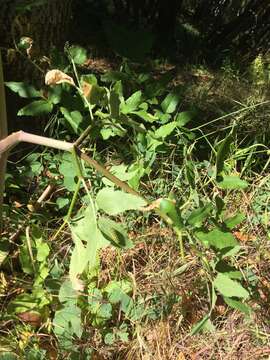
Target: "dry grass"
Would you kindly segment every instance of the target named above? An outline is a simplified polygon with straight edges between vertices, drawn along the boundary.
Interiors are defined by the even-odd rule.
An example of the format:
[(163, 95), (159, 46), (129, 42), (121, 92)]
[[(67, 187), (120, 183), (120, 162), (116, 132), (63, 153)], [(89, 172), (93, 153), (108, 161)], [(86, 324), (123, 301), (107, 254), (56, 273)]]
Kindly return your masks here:
[[(249, 320), (242, 314), (227, 307), (219, 298), (213, 314), (213, 322), (217, 328), (214, 332), (191, 336), (190, 331), (193, 325), (197, 322), (207, 313), (208, 301), (204, 288), (204, 275), (198, 260), (188, 248), (186, 257), (187, 267), (185, 271), (181, 271), (182, 264), (176, 240), (170, 230), (160, 229), (159, 225), (153, 225), (142, 235), (131, 233), (136, 244), (134, 248), (124, 253), (119, 264), (120, 278), (127, 277), (132, 279), (134, 286), (134, 298), (138, 294), (146, 299), (155, 294), (159, 294), (161, 302), (166, 303), (172, 294), (178, 296), (179, 300), (173, 303), (168, 313), (162, 313), (158, 321), (153, 321), (146, 318), (142, 321), (133, 324), (133, 338), (129, 344), (120, 344), (109, 350), (103, 359), (150, 360), (188, 360), (211, 359), (229, 360), (244, 359), (268, 359), (270, 355), (270, 319), (269, 306), (270, 292), (269, 263), (265, 257), (268, 252), (269, 245), (266, 238), (255, 238), (251, 232), (248, 239), (240, 239), (245, 255), (239, 261), (239, 268), (247, 266), (253, 271), (258, 278), (258, 291), (256, 300), (252, 300), (250, 304), (255, 311)], [(115, 270), (115, 250), (109, 249), (103, 252), (102, 259), (103, 269), (102, 273), (103, 281), (109, 280)]]

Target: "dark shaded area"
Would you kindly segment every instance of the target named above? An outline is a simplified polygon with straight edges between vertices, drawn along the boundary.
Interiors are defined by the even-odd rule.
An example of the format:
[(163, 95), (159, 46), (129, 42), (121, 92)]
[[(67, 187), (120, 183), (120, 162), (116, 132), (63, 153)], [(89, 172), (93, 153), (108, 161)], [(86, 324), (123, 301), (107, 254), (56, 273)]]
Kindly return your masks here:
[[(221, 0), (193, 1), (159, 0), (147, 1), (125, 0), (101, 0), (97, 2), (93, 0), (74, 1), (74, 18), (76, 31), (74, 38), (78, 35), (85, 44), (93, 43), (103, 50), (110, 48), (117, 54), (139, 62), (146, 55), (161, 56), (188, 62), (193, 61), (195, 53), (195, 61), (204, 61), (217, 65), (222, 62), (225, 56), (240, 60), (242, 64), (246, 64), (253, 60), (259, 53), (265, 54), (268, 50), (270, 30), (269, 20), (270, 10), (270, 1), (243, 1)], [(128, 51), (131, 46), (135, 50), (129, 54)], [(138, 56), (133, 56), (136, 48)], [(142, 44), (140, 49), (138, 43)]]
[[(56, 49), (62, 52), (64, 45), (67, 41), (85, 46), (91, 58), (102, 56), (116, 63), (125, 58), (133, 62), (144, 63), (150, 58), (167, 58), (178, 65), (188, 63), (196, 64), (205, 63), (212, 66), (219, 66), (225, 59), (229, 58), (243, 66), (249, 63), (259, 54), (265, 54), (268, 50), (270, 34), (270, 4), (268, 0), (248, 0), (244, 1), (220, 0), (177, 0), (60, 0), (43, 0), (37, 1), (15, 0), (2, 0), (0, 18), (0, 46), (4, 48), (5, 74), (6, 81), (26, 81), (40, 87), (44, 80), (44, 72), (53, 66), (52, 56)], [(15, 120), (18, 109), (26, 102), (7, 90), (8, 114), (10, 131), (22, 128), (22, 122), (28, 130), (40, 131), (42, 122), (38, 119), (31, 119), (30, 126), (25, 125), (27, 121)], [(14, 43), (18, 44), (22, 37), (28, 37), (34, 40), (30, 57), (14, 52)], [(39, 66), (34, 67), (33, 62)]]

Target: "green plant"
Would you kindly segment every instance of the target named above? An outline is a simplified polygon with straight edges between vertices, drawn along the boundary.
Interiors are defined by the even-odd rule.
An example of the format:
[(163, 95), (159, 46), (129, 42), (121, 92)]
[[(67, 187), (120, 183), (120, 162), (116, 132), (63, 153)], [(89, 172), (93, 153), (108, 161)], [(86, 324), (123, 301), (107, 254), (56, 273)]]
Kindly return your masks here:
[[(19, 116), (34, 116), (44, 114), (55, 114), (51, 129), (61, 128), (57, 136), (68, 141), (46, 138), (20, 132), (11, 135), (0, 143), (0, 149), (3, 153), (18, 141), (27, 141), (68, 151), (63, 154), (50, 152), (34, 152), (26, 158), (26, 165), (17, 171), (25, 176), (38, 178), (40, 188), (52, 184), (61, 191), (50, 202), (50, 211), (54, 216), (60, 209), (62, 224), (54, 222), (53, 230), (48, 236), (53, 242), (62, 240), (67, 228), (74, 242), (60, 270), (56, 270), (56, 265), (47, 266), (49, 248), (45, 236), (36, 235), (37, 229), (27, 217), (26, 236), (21, 236), (20, 255), (21, 267), (24, 273), (32, 277), (33, 291), (20, 295), (10, 303), (11, 314), (17, 313), (27, 301), (32, 306), (22, 308), (37, 311), (46, 318), (49, 304), (54, 306), (52, 328), (62, 348), (80, 352), (78, 344), (87, 336), (87, 324), (98, 331), (106, 345), (130, 340), (134, 335), (136, 325), (144, 318), (158, 318), (157, 311), (147, 306), (144, 298), (136, 295), (129, 279), (114, 276), (104, 284), (98, 282), (101, 275), (100, 252), (108, 247), (113, 247), (120, 258), (123, 250), (131, 249), (133, 244), (128, 235), (129, 228), (124, 223), (126, 212), (132, 210), (136, 214), (140, 211), (151, 219), (150, 212), (155, 212), (163, 222), (172, 227), (177, 237), (179, 253), (184, 267), (187, 251), (195, 254), (202, 268), (202, 282), (208, 297), (208, 312), (191, 331), (192, 335), (203, 329), (214, 331), (214, 325), (212, 321), (217, 299), (221, 298), (230, 307), (242, 311), (247, 317), (252, 313), (247, 301), (253, 296), (245, 269), (239, 268), (237, 260), (242, 248), (231, 232), (246, 218), (239, 210), (232, 217), (226, 214), (226, 193), (236, 191), (244, 191), (250, 184), (241, 178), (252, 156), (254, 146), (240, 150), (235, 144), (235, 126), (231, 124), (229, 134), (221, 140), (217, 138), (213, 145), (202, 129), (205, 124), (191, 128), (190, 124), (196, 120), (198, 114), (194, 106), (185, 111), (179, 111), (185, 90), (183, 86), (170, 87), (172, 72), (164, 73), (157, 81), (146, 72), (137, 72), (125, 61), (119, 71), (109, 72), (98, 78), (92, 74), (80, 74), (80, 68), (86, 60), (86, 50), (72, 46), (65, 49), (69, 62), (65, 69), (49, 71), (46, 76), (47, 88), (38, 90), (27, 84), (10, 82), (6, 85), (21, 96), (36, 99), (19, 111)], [(111, 166), (109, 171), (95, 160), (103, 157), (100, 143), (105, 144), (116, 150), (123, 163)], [(193, 156), (200, 138), (212, 149), (208, 160), (200, 162)], [(144, 189), (141, 184), (148, 177), (154, 190)], [(236, 170), (239, 161), (245, 161), (244, 170), (239, 174)], [(180, 301), (181, 297), (175, 294), (167, 303)], [(98, 171), (100, 178), (95, 177), (88, 164)], [(14, 184), (18, 177), (9, 176), (10, 184)], [(54, 292), (50, 287), (50, 283), (58, 282)], [(170, 159), (160, 167), (160, 158)], [(85, 154), (91, 150), (95, 153), (92, 158)], [(210, 122), (211, 124), (230, 115), (226, 115)], [(167, 181), (165, 173), (170, 173), (171, 181)], [(169, 164), (175, 156), (178, 161), (174, 164)], [(3, 249), (5, 260), (8, 252)], [(57, 299), (51, 300), (56, 291)], [(239, 109), (234, 115), (246, 109)], [(23, 187), (23, 183), (19, 183), (18, 188)], [(150, 193), (146, 198), (144, 191)]]

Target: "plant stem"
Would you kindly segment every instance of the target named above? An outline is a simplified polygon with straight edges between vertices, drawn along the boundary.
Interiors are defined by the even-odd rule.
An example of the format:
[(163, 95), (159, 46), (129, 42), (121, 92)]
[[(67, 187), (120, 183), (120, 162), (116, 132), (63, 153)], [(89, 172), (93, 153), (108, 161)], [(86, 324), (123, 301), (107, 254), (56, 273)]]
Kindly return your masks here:
[(69, 221), (71, 217), (73, 209), (75, 205), (80, 188), (81, 183), (82, 179), (80, 178), (79, 178), (77, 183), (76, 186), (71, 202), (69, 207), (67, 215), (64, 220), (64, 221), (55, 234), (53, 235), (52, 240), (55, 240), (58, 236)]
[(173, 229), (177, 235), (180, 249), (180, 256), (183, 261), (185, 260), (184, 246), (183, 243), (182, 231), (176, 227), (173, 228)]

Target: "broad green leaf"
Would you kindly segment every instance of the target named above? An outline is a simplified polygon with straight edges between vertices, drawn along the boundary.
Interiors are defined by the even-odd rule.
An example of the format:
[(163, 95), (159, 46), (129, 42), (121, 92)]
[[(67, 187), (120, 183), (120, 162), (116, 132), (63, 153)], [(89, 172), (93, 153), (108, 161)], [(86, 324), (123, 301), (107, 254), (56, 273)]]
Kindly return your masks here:
[(47, 243), (46, 244), (42, 238), (40, 239), (36, 239), (36, 245), (37, 253), (36, 257), (37, 261), (42, 262), (44, 262), (47, 258), (50, 252), (50, 249)]
[(70, 280), (66, 279), (62, 284), (59, 291), (58, 298), (61, 303), (72, 304), (76, 305), (78, 297), (78, 293), (72, 286), (72, 284)]
[(30, 294), (20, 294), (13, 300), (9, 303), (8, 308), (8, 312), (11, 313), (19, 313), (31, 310), (36, 309), (38, 304), (37, 303), (36, 299)]
[(23, 98), (32, 98), (41, 97), (41, 93), (33, 87), (33, 86), (23, 82), (5, 82), (5, 85), (11, 90), (16, 93), (18, 93), (19, 96)]
[(248, 181), (242, 180), (237, 176), (235, 175), (233, 176), (222, 176), (222, 180), (221, 181), (217, 181), (217, 184), (220, 188), (225, 189), (244, 189), (248, 187), (249, 185)]
[(236, 247), (230, 248), (225, 248), (221, 250), (219, 256), (220, 254), (222, 259), (223, 259), (227, 257), (230, 258), (234, 256), (241, 250), (241, 246), (239, 245), (234, 246)]
[(95, 105), (100, 105), (106, 93), (105, 88), (98, 85), (90, 85), (91, 87), (89, 94), (87, 97), (88, 100), (90, 104)]
[(120, 111), (120, 101), (119, 96), (115, 91), (111, 91), (110, 94), (109, 100), (110, 110), (111, 117), (117, 119), (119, 117)]
[(120, 213), (124, 212), (128, 210), (138, 210), (147, 204), (146, 201), (138, 196), (122, 192), (122, 191), (111, 189), (113, 188), (104, 188), (98, 192), (96, 200), (99, 208), (105, 212), (110, 215), (116, 215)]
[(207, 323), (210, 318), (209, 314), (208, 313), (205, 317), (198, 322), (192, 327), (190, 335), (192, 336), (195, 335), (207, 327)]
[(142, 93), (141, 91), (138, 91), (134, 93), (124, 102), (126, 103), (122, 103), (121, 108), (122, 113), (127, 114), (132, 112), (137, 109), (142, 100), (141, 101)]
[(142, 102), (139, 106), (139, 108), (144, 110), (147, 111), (149, 107), (147, 102)]
[(208, 204), (195, 210), (191, 213), (187, 221), (188, 221), (189, 224), (196, 227), (200, 227), (202, 224), (207, 218), (209, 214), (213, 208), (212, 204)]
[(76, 167), (74, 166), (73, 159), (72, 155), (69, 153), (64, 153), (61, 157), (61, 162), (59, 166), (59, 171), (64, 177), (63, 184), (68, 191), (74, 191), (76, 187), (76, 183), (75, 178), (77, 176)]
[(57, 337), (62, 337), (71, 340), (75, 334), (79, 339), (81, 336), (83, 331), (81, 321), (81, 309), (74, 305), (70, 304), (69, 305), (60, 310), (56, 311), (53, 321), (54, 332)]
[(230, 152), (230, 146), (233, 140), (233, 139), (231, 132), (222, 142), (219, 146), (216, 157), (216, 175), (218, 176), (223, 170), (224, 166), (224, 162), (225, 160), (228, 156)]
[(241, 213), (237, 213), (235, 216), (228, 218), (225, 221), (224, 219), (224, 224), (225, 224), (227, 228), (231, 230), (232, 229), (236, 226), (240, 224), (245, 218), (246, 217), (245, 214)]
[(97, 226), (96, 221), (96, 214), (92, 206), (90, 204), (85, 210), (81, 211), (78, 215), (78, 219), (72, 222), (70, 226), (71, 230), (72, 236), (75, 246), (72, 252), (70, 263), (69, 273), (70, 279), (74, 288), (76, 288), (77, 281), (78, 275), (82, 274), (87, 265), (90, 269), (96, 266), (97, 260), (98, 250), (103, 247), (108, 245), (109, 243), (103, 236)]
[[(136, 170), (132, 171), (128, 171), (128, 166), (124, 164), (119, 164), (121, 165), (114, 165), (110, 168), (110, 172), (121, 180), (123, 181), (127, 181), (133, 178), (133, 177), (136, 173)], [(106, 185), (111, 186), (115, 186), (115, 184), (106, 178), (102, 178), (102, 182)]]
[(224, 209), (225, 205), (224, 201), (223, 200), (220, 196), (216, 195), (218, 196), (215, 196), (215, 200), (216, 210), (217, 216), (220, 216), (222, 213)]
[(118, 330), (117, 335), (122, 342), (129, 342), (129, 333), (126, 331), (119, 331)]
[(101, 134), (104, 140), (106, 140), (111, 137), (117, 136), (121, 137), (125, 136), (127, 131), (121, 125), (117, 124), (117, 126), (114, 126), (115, 122), (115, 121), (112, 120), (112, 124), (106, 125), (100, 130), (100, 134)]
[(97, 254), (98, 246), (97, 241), (98, 243), (97, 237), (96, 230), (92, 235), (92, 245), (87, 254), (87, 248), (83, 244), (80, 238), (73, 234), (72, 235), (73, 240), (75, 244), (74, 248), (71, 255), (69, 269), (69, 277), (73, 288), (76, 289), (78, 288), (78, 276), (85, 270), (87, 265), (90, 267), (94, 267), (97, 262)]
[(160, 202), (160, 210), (169, 217), (172, 221), (173, 225), (179, 228), (179, 229), (183, 228), (183, 222), (179, 212), (176, 207), (176, 204), (170, 199), (163, 198)]
[(60, 103), (62, 99), (62, 95), (63, 89), (61, 84), (56, 85), (52, 86), (51, 85), (48, 89), (48, 99), (51, 103), (55, 105)]
[(246, 299), (250, 296), (247, 290), (238, 282), (229, 278), (227, 275), (220, 273), (219, 272), (213, 283), (215, 288), (225, 297), (229, 298), (234, 297)]
[(107, 333), (104, 337), (104, 343), (107, 345), (111, 345), (115, 342), (116, 338), (115, 339), (115, 334), (111, 332)]
[(58, 197), (56, 200), (56, 204), (58, 207), (58, 209), (62, 209), (70, 203), (70, 200), (67, 198)]
[(82, 64), (87, 60), (87, 53), (86, 49), (83, 48), (79, 46), (71, 46), (69, 49), (69, 53), (75, 64), (81, 65)]
[(38, 176), (43, 170), (44, 169), (42, 165), (39, 161), (34, 161), (36, 162), (31, 162), (30, 166), (31, 168), (31, 170), (35, 176)]
[(46, 293), (43, 289), (43, 288), (38, 287), (40, 288), (33, 288), (32, 293), (24, 293), (19, 295), (8, 304), (8, 313), (12, 314), (17, 313), (15, 314), (20, 313), (31, 310), (39, 310), (50, 303), (46, 295)]
[(33, 242), (31, 238), (29, 243), (28, 245), (25, 236), (21, 237), (21, 238), (23, 241), (19, 248), (19, 256), (20, 264), (22, 269), (25, 274), (31, 275), (35, 273), (35, 269), (32, 262), (29, 252), (29, 246), (31, 247), (32, 253), (35, 247)]
[(49, 271), (48, 266), (46, 261), (45, 261), (40, 264), (39, 265), (38, 270), (35, 274), (34, 288), (35, 287), (44, 284), (45, 279), (48, 277), (49, 273)]
[(133, 244), (132, 243), (129, 239), (127, 234), (126, 232), (120, 224), (110, 219), (104, 217), (100, 217), (98, 221), (98, 225), (99, 229), (104, 237), (106, 239), (112, 244), (117, 247), (124, 248), (131, 248)]
[(215, 270), (219, 273), (223, 273), (227, 276), (232, 279), (236, 279), (241, 280), (243, 277), (242, 273), (239, 271), (234, 267), (228, 264), (223, 260), (220, 260), (215, 266)]
[(176, 109), (178, 105), (180, 100), (180, 96), (178, 92), (173, 91), (168, 94), (162, 102), (161, 105), (161, 107), (164, 113), (169, 113), (169, 114), (173, 113)]
[(108, 300), (113, 304), (115, 304), (121, 301), (122, 301), (123, 295), (124, 294), (128, 294), (132, 292), (132, 284), (127, 280), (122, 280), (118, 281), (112, 281), (104, 288), (104, 292), (107, 293)]
[(119, 98), (123, 98), (123, 87), (122, 82), (123, 81), (119, 80), (114, 84), (113, 88), (113, 92), (114, 90), (115, 92), (119, 97)]
[(192, 189), (195, 189), (195, 166), (193, 162), (189, 160), (185, 162), (185, 173), (186, 179), (188, 182), (188, 183)]
[(159, 119), (161, 123), (167, 123), (171, 118), (172, 117), (171, 114), (165, 114), (161, 111), (160, 110), (156, 110), (154, 114), (154, 116), (158, 118)]
[(37, 116), (47, 114), (51, 112), (53, 108), (53, 104), (50, 102), (46, 100), (36, 100), (22, 108), (23, 109), (20, 109), (17, 115), (20, 116)]
[(184, 126), (194, 118), (194, 112), (192, 111), (186, 111), (182, 112), (178, 113), (175, 120), (177, 122), (177, 126), (182, 127)]
[(80, 112), (76, 110), (71, 112), (67, 109), (63, 107), (60, 107), (60, 110), (63, 115), (68, 122), (75, 133), (75, 134), (79, 134), (80, 127), (81, 123), (83, 120), (83, 118)]
[(172, 133), (175, 128), (176, 128), (177, 124), (175, 121), (169, 123), (159, 127), (154, 133), (154, 136), (157, 138), (165, 138)]
[(207, 232), (197, 231), (195, 234), (198, 239), (205, 245), (212, 246), (217, 249), (220, 250), (234, 247), (239, 244), (238, 243), (236, 239), (234, 237), (230, 232), (225, 232), (219, 229), (215, 228), (215, 229), (211, 231), (206, 233)]
[(233, 299), (232, 299), (228, 297), (224, 297), (224, 302), (225, 300), (226, 304), (235, 309), (240, 311), (249, 316), (252, 312), (252, 310), (249, 306), (245, 304), (240, 301)]
[(149, 113), (144, 110), (141, 110), (137, 111), (132, 111), (131, 113), (138, 116), (139, 117), (146, 121), (151, 123), (156, 121), (157, 119), (158, 121), (158, 117), (153, 115)]
[(82, 75), (81, 78), (81, 82), (85, 81), (86, 82), (91, 85), (96, 85), (98, 84), (96, 76), (93, 74), (84, 74), (86, 75)]
[(36, 260), (39, 262), (46, 262), (46, 260), (49, 254), (50, 250), (49, 246), (48, 245), (44, 240), (43, 238), (43, 234), (41, 230), (38, 226), (33, 225), (31, 231), (31, 238), (33, 241), (35, 245), (36, 251)]
[(99, 308), (97, 314), (98, 317), (104, 320), (106, 319), (110, 319), (112, 316), (112, 305), (109, 303), (102, 303)]

